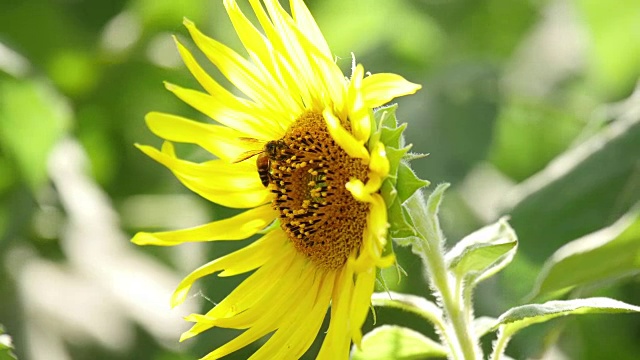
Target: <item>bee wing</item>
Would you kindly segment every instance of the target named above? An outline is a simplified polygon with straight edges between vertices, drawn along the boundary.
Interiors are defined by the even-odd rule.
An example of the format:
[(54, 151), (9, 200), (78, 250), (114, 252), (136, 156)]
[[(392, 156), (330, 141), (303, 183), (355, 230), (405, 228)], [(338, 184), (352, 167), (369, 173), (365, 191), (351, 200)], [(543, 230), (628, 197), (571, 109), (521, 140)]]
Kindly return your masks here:
[(239, 137), (239, 141), (240, 140), (244, 142), (256, 144), (264, 145), (268, 142), (266, 141), (248, 137)]
[(258, 150), (250, 150), (245, 152), (238, 157), (238, 159), (234, 160), (233, 163), (236, 163), (244, 161), (250, 158), (263, 152), (265, 151), (262, 149)]

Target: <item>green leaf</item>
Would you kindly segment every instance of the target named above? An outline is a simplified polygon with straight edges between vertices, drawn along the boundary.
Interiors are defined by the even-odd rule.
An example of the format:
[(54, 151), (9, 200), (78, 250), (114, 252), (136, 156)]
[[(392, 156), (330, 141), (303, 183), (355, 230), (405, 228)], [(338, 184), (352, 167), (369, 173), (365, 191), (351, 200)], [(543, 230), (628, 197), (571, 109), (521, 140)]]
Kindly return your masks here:
[(13, 352), (14, 347), (13, 346), (12, 340), (10, 336), (6, 334), (2, 325), (0, 325), (0, 360), (16, 360), (17, 358)]
[(412, 231), (415, 231), (415, 236), (408, 237), (404, 239), (392, 238), (399, 246), (410, 246), (413, 253), (419, 256), (423, 256), (425, 243), (420, 239), (443, 239), (438, 217), (438, 210), (445, 191), (450, 186), (449, 182), (438, 185), (434, 191), (429, 196), (425, 207), (422, 193), (418, 191), (413, 194), (401, 208), (408, 223), (411, 224)]
[(405, 157), (411, 146), (404, 146), (403, 131), (407, 128), (406, 124), (398, 125), (395, 113), (398, 105), (393, 105), (377, 109), (374, 113), (374, 120), (377, 126), (370, 139), (369, 146), (379, 141), (385, 144), (386, 154), (389, 161), (389, 173), (382, 186), (381, 193), (387, 205), (390, 226), (389, 233), (390, 237), (398, 241), (402, 246), (403, 240), (416, 236), (411, 220), (402, 206), (404, 202), (420, 188), (429, 184), (429, 182), (419, 179), (407, 164)]
[(406, 128), (408, 124), (404, 123), (395, 128), (390, 128), (385, 126), (380, 129), (381, 133), (380, 140), (385, 144), (392, 147), (396, 148), (400, 148), (404, 147), (404, 142), (403, 133)]
[(550, 301), (543, 304), (529, 304), (512, 308), (507, 311), (498, 318), (497, 322), (491, 330), (499, 329), (498, 337), (494, 344), (494, 348), (491, 359), (499, 359), (504, 352), (507, 344), (512, 336), (518, 331), (531, 325), (548, 321), (561, 316), (584, 314), (613, 313), (623, 313), (640, 312), (640, 307), (609, 298), (598, 297), (600, 298), (591, 298), (567, 300), (563, 301)]
[(378, 307), (387, 307), (399, 309), (413, 313), (429, 321), (433, 324), (440, 330), (444, 330), (444, 323), (442, 310), (434, 303), (424, 298), (419, 296), (388, 291), (388, 292), (373, 293), (371, 299), (372, 305)]
[(390, 179), (385, 179), (381, 188), (381, 193), (386, 205), (387, 203), (388, 217), (388, 221), (390, 225), (389, 234), (392, 238), (396, 239), (407, 238), (416, 235), (410, 219), (404, 212), (397, 195), (397, 191), (394, 187)]
[(380, 191), (383, 198), (386, 204), (390, 204), (397, 199), (398, 193), (397, 195), (397, 191), (394, 186), (395, 185), (393, 181), (388, 178), (384, 180)]
[(405, 124), (398, 126), (398, 122), (395, 113), (398, 107), (397, 103), (393, 105), (379, 108), (374, 111), (372, 120), (375, 124), (375, 132), (373, 133), (369, 142), (370, 146), (378, 141), (384, 143), (387, 148), (399, 148), (404, 146), (404, 140), (402, 134), (407, 125)]
[(397, 178), (400, 165), (406, 153), (410, 150), (410, 146), (398, 149), (391, 147), (386, 147), (386, 154), (390, 164), (389, 175), (387, 175), (397, 181)]
[(425, 206), (419, 203), (425, 203), (421, 192), (416, 192), (407, 202), (406, 207), (402, 207), (406, 210), (407, 217), (411, 220), (412, 224), (417, 224), (414, 228), (419, 235), (420, 239), (414, 238), (412, 244), (412, 252), (420, 256), (424, 256), (424, 246), (431, 246), (422, 241), (422, 239), (438, 239), (435, 241), (443, 241), (444, 237), (440, 225), (438, 214), (440, 205), (442, 201), (445, 191), (450, 187), (450, 183), (443, 183), (438, 185), (428, 198)]
[(497, 323), (492, 330), (501, 327), (503, 332), (511, 335), (522, 329), (534, 324), (545, 322), (561, 316), (583, 314), (614, 313), (623, 313), (640, 312), (640, 307), (609, 298), (599, 297), (557, 301), (551, 301), (541, 304), (529, 304), (512, 308), (499, 317)]
[(380, 124), (379, 127), (380, 129), (384, 127), (392, 129), (398, 127), (396, 115), (395, 114), (398, 108), (398, 104), (391, 104), (393, 105), (385, 106), (381, 107), (375, 110), (374, 115), (376, 122)]
[(406, 360), (447, 357), (447, 350), (440, 344), (411, 329), (397, 326), (383, 325), (366, 334), (363, 338), (361, 348), (354, 347), (351, 356), (352, 360), (386, 360), (390, 359), (401, 360)]
[(431, 182), (424, 180), (420, 179), (406, 163), (400, 162), (398, 170), (398, 178), (396, 184), (397, 189), (400, 202), (403, 203), (419, 189), (423, 187), (428, 186)]
[(446, 190), (450, 187), (450, 183), (443, 183), (438, 185), (434, 191), (429, 195), (427, 202), (427, 208), (428, 214), (424, 214), (430, 217), (437, 220), (438, 218), (438, 210), (443, 197)]
[(542, 296), (550, 294), (558, 295), (569, 291), (577, 286), (583, 286), (620, 278), (640, 273), (640, 205), (610, 226), (566, 244), (555, 252), (545, 264), (539, 277), (532, 296)]
[(46, 164), (49, 153), (55, 143), (64, 133), (71, 123), (71, 112), (64, 99), (54, 89), (40, 81), (10, 79), (0, 82), (0, 144), (4, 145), (19, 167), (21, 174), (27, 181), (33, 190), (44, 184), (47, 178)]
[(391, 205), (389, 209), (388, 220), (390, 224), (389, 233), (391, 237), (395, 240), (409, 238), (416, 236), (416, 232), (411, 221), (411, 219), (407, 214), (403, 206), (400, 204), (398, 199), (395, 199)]
[(445, 258), (449, 269), (456, 274), (459, 278), (472, 276), (474, 284), (489, 277), (496, 273), (510, 263), (514, 256), (518, 245), (516, 234), (507, 222), (506, 218), (501, 218), (498, 222), (483, 228), (467, 236), (460, 241), (446, 254)]

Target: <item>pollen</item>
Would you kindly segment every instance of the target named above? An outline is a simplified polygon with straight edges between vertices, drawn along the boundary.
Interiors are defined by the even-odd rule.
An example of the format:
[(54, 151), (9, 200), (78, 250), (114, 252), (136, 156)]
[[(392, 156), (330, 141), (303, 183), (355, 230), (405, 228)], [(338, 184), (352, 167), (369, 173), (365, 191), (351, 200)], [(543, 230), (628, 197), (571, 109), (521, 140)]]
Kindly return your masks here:
[(280, 214), (280, 224), (298, 252), (302, 253), (316, 265), (328, 269), (336, 269), (344, 265), (351, 253), (361, 245), (368, 213), (368, 204), (356, 200), (346, 188), (345, 184), (354, 178), (366, 182), (369, 168), (358, 159), (350, 157), (333, 139), (329, 133), (321, 113), (307, 112), (298, 118), (289, 128), (282, 139), (278, 141), (278, 153), (270, 159), (270, 190), (277, 195), (273, 202), (273, 206)]

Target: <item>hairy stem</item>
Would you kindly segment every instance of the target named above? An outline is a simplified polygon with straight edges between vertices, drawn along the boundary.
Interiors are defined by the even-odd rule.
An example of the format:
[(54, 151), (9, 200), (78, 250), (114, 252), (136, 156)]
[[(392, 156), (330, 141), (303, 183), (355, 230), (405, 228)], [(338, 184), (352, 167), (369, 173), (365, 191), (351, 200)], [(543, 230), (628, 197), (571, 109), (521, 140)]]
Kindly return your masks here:
[(442, 184), (436, 189), (426, 205), (421, 193), (417, 193), (408, 200), (408, 207), (416, 230), (420, 238), (419, 243), (414, 245), (414, 252), (418, 253), (423, 259), (427, 268), (427, 273), (432, 286), (441, 300), (443, 308), (455, 336), (455, 343), (450, 345), (454, 359), (475, 360), (480, 358), (480, 349), (473, 335), (470, 320), (467, 316), (468, 312), (465, 309), (465, 304), (456, 289), (455, 281), (448, 271), (444, 259), (443, 237), (437, 217), (438, 208), (442, 195), (448, 184)]
[(501, 360), (507, 345), (511, 337), (508, 333), (507, 335), (502, 329), (498, 333), (497, 338), (493, 345), (493, 351), (489, 359), (492, 360)]

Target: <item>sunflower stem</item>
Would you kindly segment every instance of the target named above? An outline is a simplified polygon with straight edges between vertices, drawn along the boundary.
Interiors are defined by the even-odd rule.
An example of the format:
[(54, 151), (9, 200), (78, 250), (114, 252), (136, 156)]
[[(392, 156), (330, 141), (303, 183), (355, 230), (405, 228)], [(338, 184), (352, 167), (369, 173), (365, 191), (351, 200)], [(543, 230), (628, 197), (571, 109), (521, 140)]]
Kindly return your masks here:
[(464, 308), (468, 305), (463, 301), (460, 291), (456, 291), (456, 280), (449, 272), (445, 263), (444, 254), (444, 239), (437, 216), (439, 206), (444, 192), (450, 184), (440, 184), (426, 202), (421, 192), (416, 192), (416, 194), (407, 200), (406, 208), (409, 211), (419, 238), (414, 247), (414, 251), (422, 257), (427, 269), (427, 275), (435, 294), (440, 300), (446, 316), (447, 326), (453, 329), (454, 336), (450, 345), (452, 359), (476, 360), (481, 358), (481, 352), (473, 334), (471, 326), (471, 320), (467, 315), (471, 313)]

